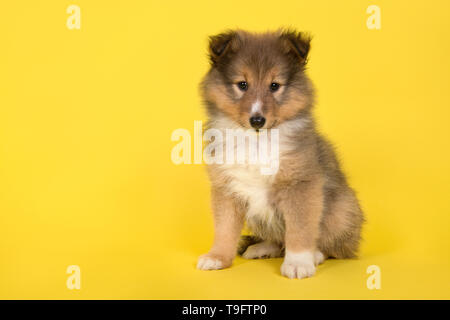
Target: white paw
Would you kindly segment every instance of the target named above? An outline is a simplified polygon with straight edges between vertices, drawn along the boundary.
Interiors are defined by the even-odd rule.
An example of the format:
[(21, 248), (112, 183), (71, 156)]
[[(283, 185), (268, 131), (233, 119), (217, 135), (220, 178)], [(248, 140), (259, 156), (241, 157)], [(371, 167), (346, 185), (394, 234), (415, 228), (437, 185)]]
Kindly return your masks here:
[(317, 251), (314, 252), (314, 262), (316, 266), (322, 264), (324, 262), (325, 258), (325, 257), (322, 252), (321, 252), (317, 250)]
[(305, 251), (298, 253), (294, 253), (286, 251), (285, 259), (281, 267), (281, 274), (291, 279), (300, 279), (313, 276), (315, 273), (314, 257), (312, 251)]
[(269, 258), (280, 257), (281, 255), (281, 247), (276, 244), (266, 241), (265, 241), (249, 246), (246, 250), (242, 256), (243, 258), (248, 259)]
[(197, 269), (204, 270), (216, 270), (221, 269), (223, 268), (223, 264), (221, 260), (219, 259), (207, 256), (201, 256), (198, 261), (197, 265)]

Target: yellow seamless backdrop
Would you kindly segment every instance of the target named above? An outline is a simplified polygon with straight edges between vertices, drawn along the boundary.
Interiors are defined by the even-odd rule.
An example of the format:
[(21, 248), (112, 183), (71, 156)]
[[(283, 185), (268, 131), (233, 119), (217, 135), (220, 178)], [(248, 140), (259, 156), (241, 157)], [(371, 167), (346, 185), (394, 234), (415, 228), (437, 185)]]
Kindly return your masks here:
[[(450, 1), (251, 1), (72, 1), (11, 1), (3, 3), (0, 18), (0, 234), (0, 298), (79, 299), (101, 298), (160, 299), (204, 299), (213, 298), (242, 299), (311, 299), (450, 298), (449, 254), (450, 112)], [(335, 144), (352, 186), (356, 189), (367, 218), (360, 260), (326, 261), (312, 278), (294, 282), (279, 275), (280, 259), (249, 261), (237, 258), (232, 268), (214, 273), (195, 270), (197, 256), (209, 249), (213, 233), (209, 202), (209, 185), (203, 165), (174, 165), (170, 160), (172, 131), (180, 127), (193, 131), (193, 121), (205, 119), (197, 86), (208, 67), (206, 54), (207, 36), (231, 27), (262, 31), (284, 26), (310, 31), (314, 36), (308, 71), (317, 88), (318, 101), (315, 112), (320, 128)], [(81, 30), (68, 30), (66, 8), (73, 3), (81, 8)], [(79, 265), (81, 272), (81, 290), (69, 290), (66, 286), (68, 265)], [(381, 30), (368, 30), (366, 7), (374, 4), (381, 9)], [(371, 265), (380, 266), (382, 289), (368, 290), (366, 268)]]

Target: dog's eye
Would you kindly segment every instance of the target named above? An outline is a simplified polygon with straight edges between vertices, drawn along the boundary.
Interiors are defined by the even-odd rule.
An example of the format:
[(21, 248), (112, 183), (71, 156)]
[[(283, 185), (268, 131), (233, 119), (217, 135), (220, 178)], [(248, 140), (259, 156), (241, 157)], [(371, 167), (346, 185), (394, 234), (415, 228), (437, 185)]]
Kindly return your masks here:
[(248, 85), (247, 82), (243, 81), (239, 82), (238, 81), (237, 85), (240, 90), (245, 91), (248, 89)]
[(270, 88), (271, 91), (273, 92), (277, 91), (280, 87), (280, 84), (278, 83), (271, 83)]

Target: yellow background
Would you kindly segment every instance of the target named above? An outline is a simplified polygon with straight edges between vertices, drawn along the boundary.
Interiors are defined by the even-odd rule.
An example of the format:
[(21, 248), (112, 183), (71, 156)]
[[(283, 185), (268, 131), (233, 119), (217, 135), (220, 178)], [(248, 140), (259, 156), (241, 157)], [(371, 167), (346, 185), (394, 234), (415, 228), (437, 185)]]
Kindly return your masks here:
[[(83, 298), (184, 299), (311, 299), (450, 298), (450, 207), (449, 194), (450, 172), (450, 58), (450, 1), (381, 1), (89, 1), (12, 1), (1, 3), (0, 19), (0, 298), (79, 299)], [(213, 232), (209, 203), (209, 183), (203, 165), (174, 165), (171, 161), (171, 132), (179, 127), (193, 131), (193, 121), (205, 119), (197, 86), (209, 66), (206, 56), (207, 36), (235, 26), (259, 32), (281, 26), (291, 26), (314, 34), (309, 70), (318, 92), (316, 114), (320, 128), (336, 145), (351, 184), (357, 191), (368, 220), (360, 260), (330, 261), (319, 267), (315, 277), (303, 280), (287, 280), (279, 274), (281, 259), (249, 261), (237, 257), (232, 268), (215, 272), (196, 271), (196, 258), (210, 248)], [(377, 264), (381, 270), (382, 290), (367, 290), (366, 267)], [(66, 26), (67, 8), (71, 3), (81, 7), (81, 30), (69, 30)], [(382, 30), (368, 30), (366, 8), (372, 4), (381, 7)], [(68, 290), (66, 269), (70, 264), (81, 267), (81, 290)]]

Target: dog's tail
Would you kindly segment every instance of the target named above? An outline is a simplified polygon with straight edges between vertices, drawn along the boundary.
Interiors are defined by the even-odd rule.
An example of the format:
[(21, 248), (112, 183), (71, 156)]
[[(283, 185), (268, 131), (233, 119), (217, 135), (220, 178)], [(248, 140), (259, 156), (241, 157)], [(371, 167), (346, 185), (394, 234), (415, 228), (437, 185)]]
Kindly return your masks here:
[(263, 241), (262, 239), (256, 236), (252, 235), (242, 235), (238, 244), (238, 248), (237, 253), (240, 255), (242, 255), (246, 250), (249, 246), (260, 242)]

